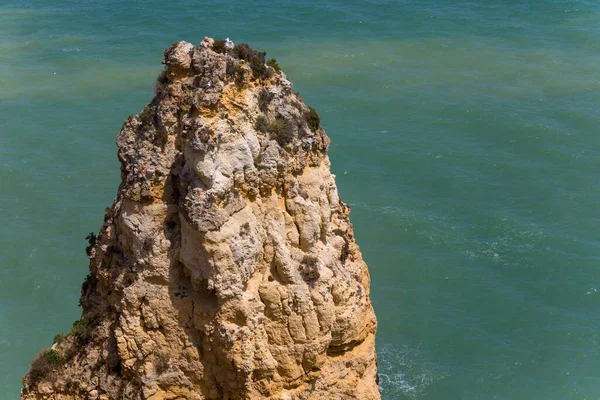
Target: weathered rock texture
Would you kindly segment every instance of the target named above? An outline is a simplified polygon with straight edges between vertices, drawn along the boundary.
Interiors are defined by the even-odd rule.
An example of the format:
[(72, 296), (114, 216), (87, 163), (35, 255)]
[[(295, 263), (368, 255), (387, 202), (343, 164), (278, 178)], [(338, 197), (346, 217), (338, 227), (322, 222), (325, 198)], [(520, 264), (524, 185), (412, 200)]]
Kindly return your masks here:
[(114, 204), (108, 209), (99, 236), (90, 238), (90, 273), (82, 289), (83, 316), (68, 336), (58, 337), (52, 348), (41, 352), (24, 381), (22, 399), (379, 399), (374, 344), (376, 321), (369, 297), (369, 276), (348, 220), (349, 209), (339, 198), (326, 152), (330, 141), (322, 129), (306, 122), (309, 111), (283, 74), (269, 67), (259, 80), (250, 63), (213, 50), (213, 40), (207, 38), (197, 47), (183, 41), (175, 44), (165, 52), (165, 69), (157, 85), (155, 98), (138, 116), (127, 118), (117, 139), (122, 181)]

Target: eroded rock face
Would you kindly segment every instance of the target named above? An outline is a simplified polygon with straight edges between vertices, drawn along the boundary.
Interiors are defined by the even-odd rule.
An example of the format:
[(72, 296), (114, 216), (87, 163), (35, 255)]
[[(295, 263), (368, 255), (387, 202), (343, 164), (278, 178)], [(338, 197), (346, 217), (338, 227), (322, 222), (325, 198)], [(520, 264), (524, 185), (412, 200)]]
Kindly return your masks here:
[(258, 80), (249, 63), (214, 51), (212, 39), (207, 38), (197, 47), (181, 41), (165, 51), (165, 69), (157, 85), (157, 95), (141, 114), (127, 119), (117, 139), (122, 181), (114, 204), (107, 211), (103, 227), (89, 249), (91, 273), (82, 288), (83, 317), (71, 333), (40, 355), (24, 380), (22, 399), (379, 399), (374, 344), (376, 322), (369, 298), (369, 274), (354, 239), (347, 206), (340, 200), (326, 153), (330, 141), (323, 130), (307, 124), (305, 117), (309, 111), (282, 73), (270, 69)]

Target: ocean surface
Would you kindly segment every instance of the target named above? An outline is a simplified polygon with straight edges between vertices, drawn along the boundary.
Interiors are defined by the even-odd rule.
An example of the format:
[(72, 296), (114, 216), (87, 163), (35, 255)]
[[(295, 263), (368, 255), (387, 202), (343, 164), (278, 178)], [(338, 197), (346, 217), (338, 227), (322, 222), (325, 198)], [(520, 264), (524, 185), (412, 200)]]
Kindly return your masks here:
[(600, 2), (584, 0), (401, 0), (269, 2), (232, 0), (228, 2), (78, 0), (0, 0), (0, 400), (13, 400), (19, 397), (20, 381), (37, 352), (79, 317), (78, 300), (81, 283), (88, 271), (84, 236), (98, 230), (120, 184), (115, 138), (126, 116), (138, 113), (150, 99), (165, 48), (182, 39), (197, 44), (206, 36), (246, 42), (276, 58), (307, 104), (316, 107), (332, 143), (329, 154), (342, 198), (351, 205), (356, 237), (372, 274), (371, 294), (379, 322), (377, 349), (383, 399), (454, 400), (598, 400), (600, 395)]

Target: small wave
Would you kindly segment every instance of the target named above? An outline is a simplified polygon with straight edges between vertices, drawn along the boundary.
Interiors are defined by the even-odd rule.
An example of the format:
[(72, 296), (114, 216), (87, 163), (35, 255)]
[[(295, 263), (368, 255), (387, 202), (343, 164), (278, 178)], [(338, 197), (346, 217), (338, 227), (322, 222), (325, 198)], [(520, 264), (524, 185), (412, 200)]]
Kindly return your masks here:
[(378, 369), (380, 390), (383, 399), (387, 400), (396, 399), (417, 399), (425, 394), (426, 389), (436, 380), (443, 379), (444, 375), (424, 362), (418, 348), (414, 349), (407, 346), (399, 347), (388, 344), (378, 344)]
[(597, 292), (598, 290), (594, 287), (593, 287), (589, 289), (590, 290), (586, 292), (586, 295), (590, 295)]
[(62, 51), (67, 53), (71, 53), (75, 52), (78, 53), (82, 50), (78, 47), (73, 47), (71, 48), (62, 48)]
[[(400, 373), (397, 373), (390, 376), (390, 375), (383, 373), (379, 373), (380, 381), (380, 386), (379, 388), (382, 393), (385, 391), (384, 386), (386, 384), (396, 387), (400, 388), (405, 394), (410, 395), (411, 398), (416, 398), (417, 388), (406, 381), (404, 374)], [(385, 380), (385, 383), (382, 381)]]

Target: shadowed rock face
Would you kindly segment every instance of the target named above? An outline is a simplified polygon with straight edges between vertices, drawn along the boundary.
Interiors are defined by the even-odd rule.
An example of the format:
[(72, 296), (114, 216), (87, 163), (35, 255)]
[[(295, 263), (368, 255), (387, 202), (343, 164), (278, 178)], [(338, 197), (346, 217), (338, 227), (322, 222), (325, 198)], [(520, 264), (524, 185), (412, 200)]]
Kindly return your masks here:
[(114, 204), (107, 211), (103, 227), (89, 249), (91, 273), (82, 287), (83, 316), (71, 333), (37, 357), (24, 381), (22, 399), (379, 399), (374, 344), (376, 321), (369, 298), (369, 275), (353, 236), (348, 207), (340, 200), (326, 153), (329, 141), (323, 129), (306, 124), (307, 109), (283, 74), (268, 67), (259, 80), (250, 63), (213, 50), (213, 39), (206, 38), (198, 47), (181, 41), (165, 51), (165, 69), (157, 84), (155, 99), (137, 116), (127, 118), (117, 139), (122, 181)]

